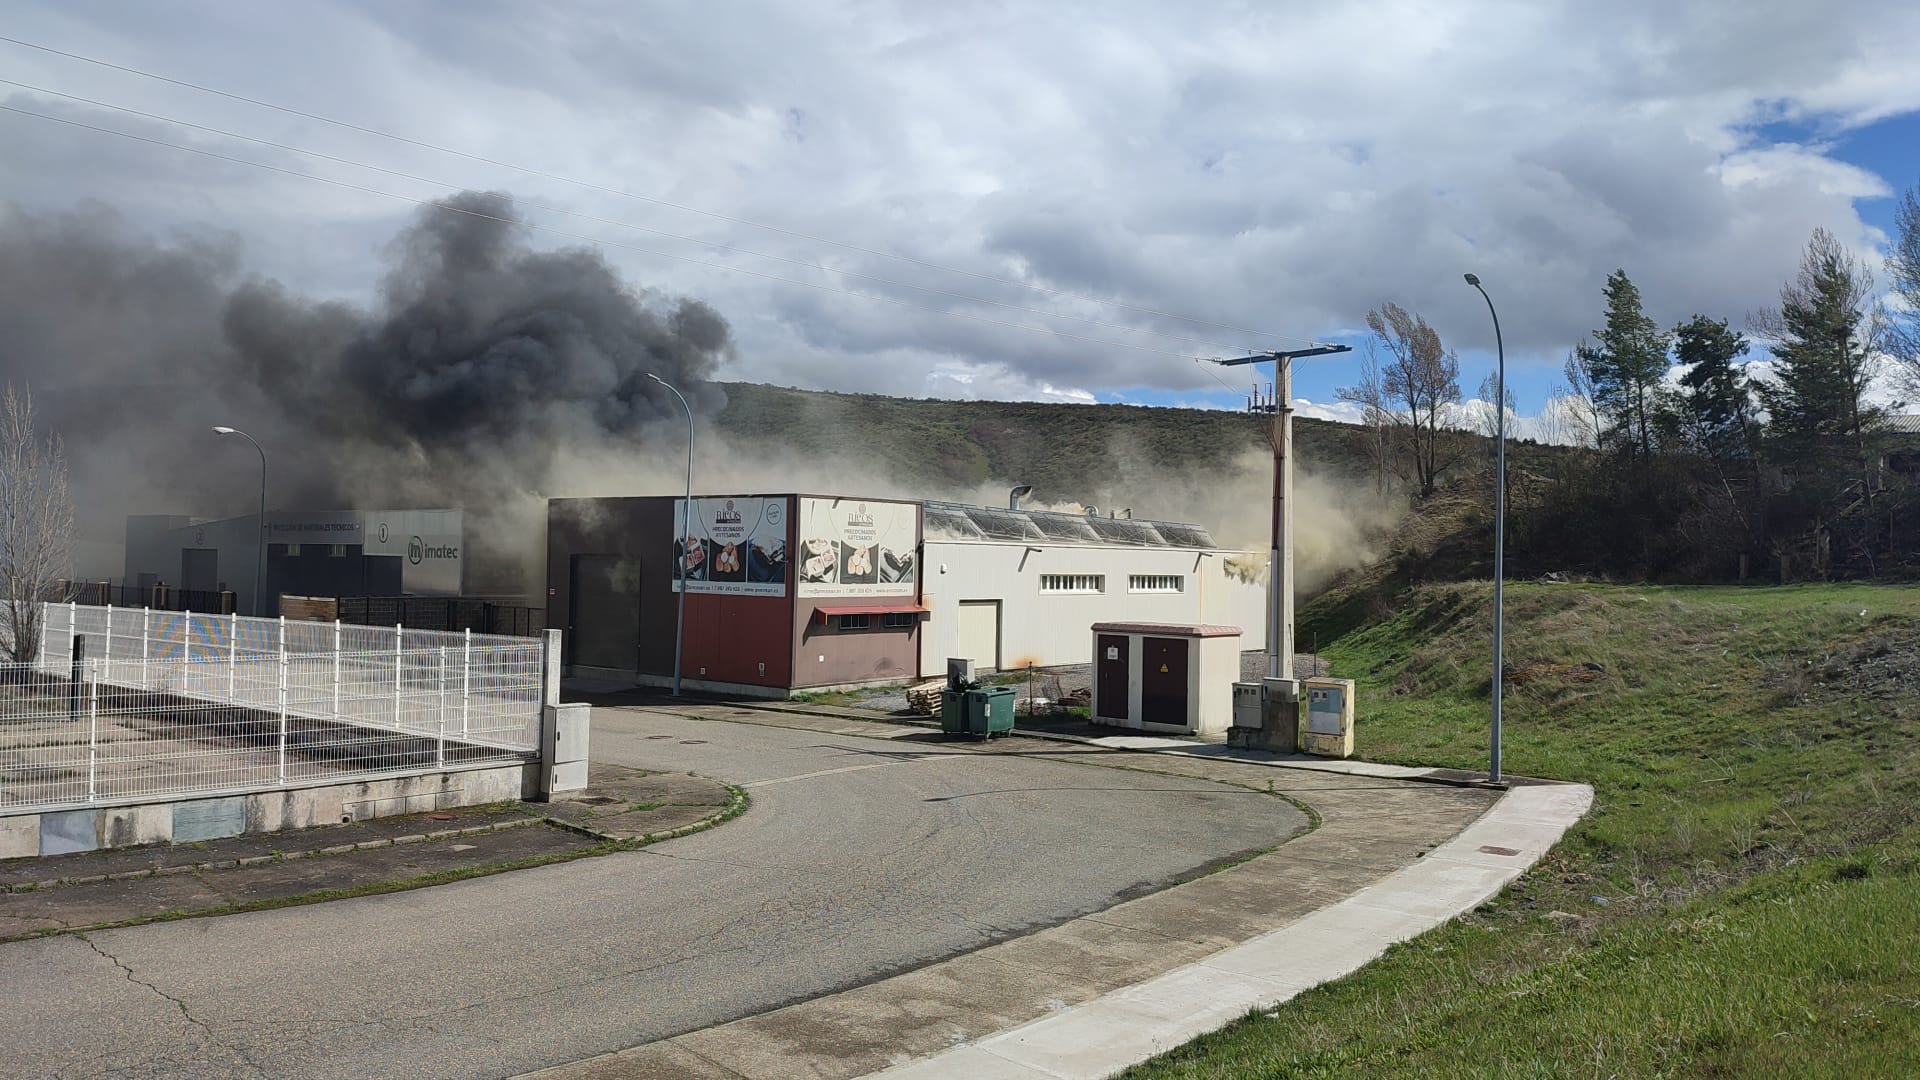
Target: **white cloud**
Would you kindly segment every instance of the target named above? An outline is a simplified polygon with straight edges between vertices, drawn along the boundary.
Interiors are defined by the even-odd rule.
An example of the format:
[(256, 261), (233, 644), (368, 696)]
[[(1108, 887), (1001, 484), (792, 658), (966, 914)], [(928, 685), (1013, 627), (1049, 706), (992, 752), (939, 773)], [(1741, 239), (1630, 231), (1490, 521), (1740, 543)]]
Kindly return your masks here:
[[(888, 297), (916, 307), (875, 303), (617, 248), (609, 254), (638, 284), (705, 297), (734, 321), (740, 349), (728, 376), (844, 390), (1080, 400), (1130, 386), (1199, 394), (1214, 386), (1186, 357), (1285, 343), (1145, 312), (1167, 312), (1312, 338), (1354, 325), (1385, 297), (1422, 312), (1457, 347), (1491, 346), (1485, 311), (1458, 276), (1474, 269), (1499, 303), (1512, 363), (1553, 363), (1598, 320), (1604, 275), (1627, 268), (1663, 325), (1696, 312), (1735, 317), (1770, 300), (1817, 225), (1864, 249), (1879, 241), (1854, 204), (1887, 191), (1884, 180), (1837, 160), (1827, 143), (1767, 138), (1758, 125), (1785, 119), (1828, 133), (1920, 107), (1920, 68), (1905, 55), (1920, 36), (1920, 7), (1901, 1), (1745, 4), (1736, 19), (1718, 5), (1418, 2), (1200, 10), (1154, 3), (999, 5), (692, 3), (489, 8), (339, 2), (240, 8), (208, 1), (162, 9), (48, 7), (11, 12), (11, 33), (624, 190), (982, 274), (1126, 302), (1134, 312), (961, 276), (455, 158), (2, 45), (11, 77), (587, 213), (701, 238), (697, 245), (535, 211), (535, 222), (610, 241)], [(325, 295), (371, 292), (381, 243), (408, 207), (377, 196), (191, 157), (17, 116), (0, 116), (0, 187), (30, 209), (97, 196), (157, 230), (203, 221), (243, 235), (251, 265)], [(436, 187), (238, 146), (234, 154), (426, 198)], [(723, 251), (725, 243), (894, 280), (887, 285)], [(917, 291), (913, 285), (1160, 332), (1162, 337)], [(75, 110), (127, 131), (165, 129)], [(1067, 338), (997, 324), (1052, 325)]]

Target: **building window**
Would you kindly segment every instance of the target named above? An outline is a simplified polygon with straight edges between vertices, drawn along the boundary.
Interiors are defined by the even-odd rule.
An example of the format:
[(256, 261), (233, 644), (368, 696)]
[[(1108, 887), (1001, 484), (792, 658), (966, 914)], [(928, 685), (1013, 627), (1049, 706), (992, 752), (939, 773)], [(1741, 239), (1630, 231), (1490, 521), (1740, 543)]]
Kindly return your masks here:
[(1129, 577), (1129, 593), (1178, 593), (1183, 591), (1184, 577), (1180, 575), (1144, 575), (1136, 574)]
[(910, 629), (919, 621), (918, 613), (902, 612), (885, 613), (882, 617), (882, 627), (888, 629)]
[(837, 616), (840, 630), (865, 630), (871, 628), (871, 616), (867, 614), (842, 614)]
[(1040, 579), (1040, 592), (1056, 594), (1096, 594), (1104, 592), (1104, 575), (1070, 574), (1041, 574)]
[(348, 545), (342, 544), (329, 545), (329, 549), (328, 553), (330, 557), (345, 557), (348, 553)]

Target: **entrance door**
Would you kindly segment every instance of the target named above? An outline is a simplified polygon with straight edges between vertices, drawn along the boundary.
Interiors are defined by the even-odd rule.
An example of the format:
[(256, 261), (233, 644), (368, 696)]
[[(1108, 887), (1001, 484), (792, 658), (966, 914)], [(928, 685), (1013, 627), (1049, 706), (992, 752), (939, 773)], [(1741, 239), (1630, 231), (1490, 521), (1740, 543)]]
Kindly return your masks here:
[(1183, 726), (1188, 725), (1188, 640), (1179, 638), (1147, 637), (1143, 640), (1142, 714), (1140, 719), (1144, 723)]
[(1100, 718), (1123, 720), (1128, 716), (1129, 700), (1129, 638), (1124, 635), (1100, 635), (1097, 644), (1096, 673)]
[(961, 601), (958, 605), (958, 655), (974, 661), (976, 672), (998, 671), (1000, 661), (1000, 601)]
[(212, 592), (218, 590), (217, 549), (204, 549), (188, 548), (182, 550), (182, 565), (180, 586), (183, 590)]
[(637, 562), (612, 555), (574, 555), (570, 562), (571, 615), (567, 653), (572, 664), (622, 671), (637, 671), (640, 625), (639, 570)]

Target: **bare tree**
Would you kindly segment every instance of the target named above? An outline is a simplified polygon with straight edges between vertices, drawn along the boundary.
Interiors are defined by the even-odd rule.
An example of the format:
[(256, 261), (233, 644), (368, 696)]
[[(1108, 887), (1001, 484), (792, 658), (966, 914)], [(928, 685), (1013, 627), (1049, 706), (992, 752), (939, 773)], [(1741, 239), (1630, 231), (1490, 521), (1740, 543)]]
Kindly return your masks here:
[(42, 631), (42, 606), (69, 571), (74, 510), (70, 499), (64, 451), (57, 437), (40, 438), (29, 391), (8, 385), (0, 402), (0, 654), (18, 663), (36, 659)]
[(1366, 447), (1377, 490), (1383, 494), (1389, 487), (1389, 480), (1397, 471), (1397, 446), (1401, 440), (1398, 420), (1384, 395), (1375, 346), (1370, 340), (1362, 364), (1360, 380), (1356, 386), (1341, 388), (1337, 391), (1339, 399), (1359, 406), (1362, 411), (1362, 421), (1368, 432)]
[(1450, 463), (1444, 451), (1454, 441), (1444, 424), (1460, 397), (1457, 356), (1445, 349), (1437, 333), (1422, 318), (1389, 301), (1366, 317), (1378, 348), (1386, 353), (1386, 361), (1377, 367), (1377, 383), (1341, 389), (1340, 397), (1381, 413), (1382, 423), (1391, 426), (1396, 436), (1396, 460), (1404, 462), (1404, 474), (1423, 498), (1434, 493), (1439, 473)]
[(1598, 448), (1603, 432), (1603, 420), (1595, 399), (1593, 375), (1587, 357), (1577, 349), (1570, 352), (1562, 369), (1566, 381), (1565, 410), (1565, 421), (1568, 439), (1572, 444), (1589, 448)]
[[(1496, 374), (1490, 373), (1480, 382), (1475, 405), (1466, 418), (1469, 429), (1489, 439), (1495, 438), (1500, 432), (1499, 421), (1500, 417), (1493, 400), (1498, 392)], [(1516, 397), (1510, 388), (1505, 391), (1505, 412), (1509, 418), (1517, 418)], [(1512, 436), (1512, 424), (1507, 429)]]

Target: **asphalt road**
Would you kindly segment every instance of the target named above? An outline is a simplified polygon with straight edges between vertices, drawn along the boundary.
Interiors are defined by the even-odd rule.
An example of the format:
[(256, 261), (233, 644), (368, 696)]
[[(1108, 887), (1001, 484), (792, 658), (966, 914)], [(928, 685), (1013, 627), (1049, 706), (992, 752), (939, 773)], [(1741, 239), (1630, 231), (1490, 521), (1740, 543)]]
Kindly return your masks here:
[(504, 1076), (665, 1037), (857, 984), (1093, 911), (1224, 858), (1277, 843), (1306, 824), (1301, 814), (1279, 798), (1204, 781), (904, 742), (598, 709), (592, 743), (596, 758), (633, 766), (691, 770), (749, 787), (753, 808), (724, 827), (646, 849), (393, 895), (0, 945), (0, 1075), (27, 1077), (455, 1077)]

